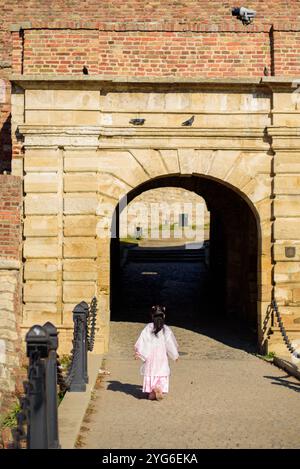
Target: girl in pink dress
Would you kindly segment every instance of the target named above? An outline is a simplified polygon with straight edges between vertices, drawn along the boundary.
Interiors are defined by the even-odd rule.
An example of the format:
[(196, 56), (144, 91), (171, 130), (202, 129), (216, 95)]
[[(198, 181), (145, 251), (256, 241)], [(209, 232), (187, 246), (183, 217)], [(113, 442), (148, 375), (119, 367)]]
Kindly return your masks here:
[(170, 328), (164, 324), (165, 316), (165, 307), (157, 306), (152, 306), (152, 322), (146, 325), (139, 337), (135, 345), (135, 359), (139, 358), (144, 362), (141, 368), (141, 374), (144, 375), (143, 386), (143, 392), (149, 393), (148, 398), (152, 400), (156, 399), (160, 401), (163, 397), (163, 393), (168, 393), (169, 389), (169, 380), (170, 370), (168, 362), (168, 356), (177, 362), (179, 356), (178, 351), (178, 345), (174, 335)]

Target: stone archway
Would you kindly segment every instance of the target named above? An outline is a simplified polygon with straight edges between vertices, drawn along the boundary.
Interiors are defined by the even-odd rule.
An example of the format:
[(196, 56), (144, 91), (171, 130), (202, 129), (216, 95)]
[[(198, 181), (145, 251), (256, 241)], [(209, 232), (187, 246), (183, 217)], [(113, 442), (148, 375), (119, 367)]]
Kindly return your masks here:
[[(128, 292), (123, 292), (119, 276), (120, 268), (118, 226), (118, 219), (126, 204), (129, 204), (142, 193), (155, 188), (172, 187), (179, 187), (197, 194), (203, 197), (210, 211), (211, 220), (210, 233), (210, 239), (209, 298), (204, 301), (209, 303), (209, 313), (214, 320), (228, 318), (238, 324), (246, 325), (256, 332), (259, 347), (261, 344), (262, 332), (259, 317), (259, 312), (261, 291), (260, 287), (261, 239), (259, 215), (251, 202), (238, 190), (218, 179), (207, 176), (193, 174), (189, 176), (179, 175), (169, 175), (151, 179), (143, 183), (132, 190), (121, 199), (114, 212), (113, 223), (117, 223), (116, 237), (111, 239), (111, 287), (110, 296), (111, 312), (124, 309), (124, 313), (118, 313), (119, 320), (132, 320), (123, 304)], [(146, 321), (148, 315), (138, 313), (134, 320)], [(145, 309), (145, 304), (140, 304), (134, 308), (141, 311)], [(139, 293), (134, 293), (133, 302), (135, 303), (140, 297)], [(188, 320), (183, 320), (184, 327), (189, 327)], [(173, 322), (176, 314), (173, 306)], [(146, 307), (150, 309), (150, 302)], [(168, 299), (164, 299), (168, 305)]]
[[(101, 118), (102, 125), (87, 125), (81, 120), (75, 125), (63, 121), (57, 126), (55, 120), (47, 120), (48, 112), (44, 109), (45, 89), (25, 89), (26, 102), (22, 93), (17, 96), (25, 109), (39, 109), (45, 118), (39, 125), (25, 112), (25, 123), (20, 122), (19, 131), (23, 136), (24, 163), (18, 159), (21, 175), (25, 170), (24, 185), (24, 283), (23, 332), (33, 323), (51, 320), (59, 327), (63, 352), (69, 352), (72, 330), (72, 308), (81, 300), (89, 301), (95, 293), (98, 298), (101, 313), (95, 351), (102, 352), (108, 348), (110, 313), (110, 231), (112, 214), (122, 197), (144, 184), (164, 178), (200, 178), (218, 183), (239, 195), (239, 200), (252, 208), (256, 216), (258, 239), (260, 249), (257, 279), (258, 297), (257, 314), (261, 345), (265, 338), (262, 332), (267, 307), (271, 299), (272, 283), (272, 199), (274, 180), (273, 172), (274, 154), (266, 128), (269, 109), (269, 90), (264, 89), (259, 99), (262, 110), (244, 111), (244, 99), (257, 100), (249, 86), (220, 85), (216, 86), (196, 84), (192, 89), (188, 86), (136, 84), (115, 86), (96, 83), (81, 85), (83, 90), (67, 90), (70, 102), (77, 110), (79, 98), (86, 101), (89, 95), (92, 114)], [(130, 115), (137, 110), (155, 115), (143, 128), (128, 125)], [(60, 110), (66, 91), (63, 84), (56, 82), (52, 97)], [(201, 106), (201, 119), (191, 128), (181, 127), (182, 121)], [(227, 122), (227, 127), (202, 127), (218, 114), (216, 123)], [(223, 96), (230, 96), (230, 108), (224, 113)], [(104, 227), (105, 236), (98, 236), (98, 224)], [(243, 121), (242, 127), (237, 127), (236, 112)], [(111, 208), (109, 213), (102, 212), (106, 205)], [(113, 115), (113, 120), (108, 120), (106, 114)], [(209, 121), (204, 120), (207, 114), (211, 115)], [(159, 120), (161, 127), (153, 125)], [(92, 118), (86, 113), (86, 119)]]

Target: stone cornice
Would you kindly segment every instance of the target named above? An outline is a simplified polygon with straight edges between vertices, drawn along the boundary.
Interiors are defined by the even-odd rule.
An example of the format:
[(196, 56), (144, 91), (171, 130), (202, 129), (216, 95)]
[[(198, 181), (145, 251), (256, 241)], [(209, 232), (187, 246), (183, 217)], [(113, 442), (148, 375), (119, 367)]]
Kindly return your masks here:
[(231, 137), (263, 138), (265, 132), (264, 128), (234, 128), (230, 127), (218, 128), (193, 128), (171, 127), (161, 128), (163, 127), (136, 127), (82, 126), (57, 126), (47, 125), (23, 124), (18, 126), (19, 134), (28, 135), (35, 135), (39, 136), (46, 135), (84, 136), (95, 135), (102, 137), (125, 136), (132, 137), (150, 137), (154, 138), (169, 137)]
[(275, 76), (263, 77), (218, 78), (196, 77), (144, 77), (100, 75), (52, 75), (42, 74), (26, 75), (14, 74), (10, 76), (10, 81), (23, 89), (50, 89), (48, 87), (61, 88), (65, 89), (67, 85), (71, 89), (77, 89), (78, 85), (82, 89), (101, 89), (118, 87), (148, 87), (152, 88), (157, 87), (180, 88), (188, 91), (193, 88), (198, 89), (203, 87), (210, 88), (232, 88), (248, 90), (257, 86), (265, 89), (265, 91), (288, 91), (293, 92), (300, 82), (300, 77)]

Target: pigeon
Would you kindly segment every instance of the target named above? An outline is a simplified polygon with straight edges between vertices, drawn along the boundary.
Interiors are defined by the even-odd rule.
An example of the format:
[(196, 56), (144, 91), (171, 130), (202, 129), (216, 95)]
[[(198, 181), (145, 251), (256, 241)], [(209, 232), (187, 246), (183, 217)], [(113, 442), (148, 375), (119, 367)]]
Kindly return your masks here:
[(84, 75), (88, 75), (89, 74), (88, 69), (85, 65), (82, 70), (82, 71)]
[(191, 118), (187, 120), (182, 123), (182, 126), (192, 126), (192, 125), (194, 121), (195, 116), (192, 116)]
[(133, 118), (135, 119), (130, 119), (130, 121), (129, 122), (134, 125), (143, 125), (145, 121), (145, 119), (141, 118)]
[(265, 66), (264, 69), (264, 74), (265, 76), (269, 76), (269, 70), (267, 66)]

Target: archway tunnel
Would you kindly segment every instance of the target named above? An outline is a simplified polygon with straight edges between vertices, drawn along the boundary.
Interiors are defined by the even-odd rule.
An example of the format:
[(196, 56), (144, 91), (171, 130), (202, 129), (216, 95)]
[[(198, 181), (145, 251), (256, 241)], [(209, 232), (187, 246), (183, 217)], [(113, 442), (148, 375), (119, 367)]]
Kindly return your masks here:
[[(225, 185), (222, 181), (208, 177), (195, 175), (189, 176), (179, 176), (176, 175), (152, 179), (133, 189), (117, 207), (114, 216), (116, 236), (111, 238), (111, 319), (115, 321), (149, 322), (151, 305), (159, 303), (164, 304), (167, 309), (168, 324), (199, 331), (242, 348), (249, 347), (253, 351), (257, 345), (258, 335), (259, 267), (260, 236), (258, 219), (255, 210), (241, 193), (231, 186)], [(157, 247), (150, 249), (137, 242), (129, 243), (120, 236), (120, 219), (124, 205), (128, 207), (131, 202), (142, 194), (162, 187), (167, 188), (181, 188), (204, 199), (209, 215), (208, 239), (191, 251), (189, 243), (180, 246), (162, 246), (158, 243)], [(225, 334), (225, 330), (232, 333), (233, 341)]]

